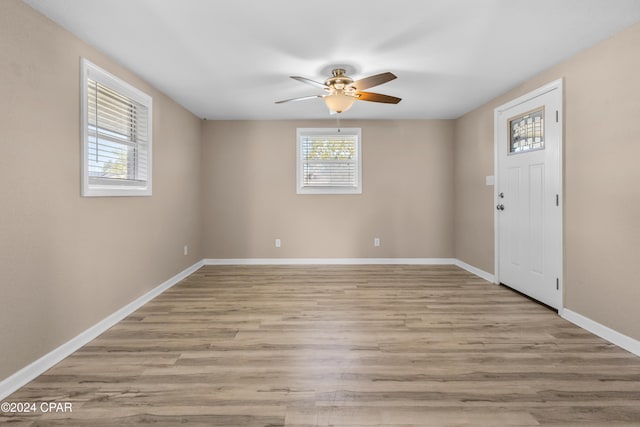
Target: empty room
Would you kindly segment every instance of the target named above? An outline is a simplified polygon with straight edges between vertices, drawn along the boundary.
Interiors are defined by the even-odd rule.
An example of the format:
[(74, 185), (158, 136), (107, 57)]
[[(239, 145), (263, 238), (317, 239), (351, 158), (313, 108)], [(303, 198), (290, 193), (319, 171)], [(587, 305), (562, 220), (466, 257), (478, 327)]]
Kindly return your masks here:
[(640, 0), (465, 0), (310, 2), (288, 0), (227, 2), (199, 0), (1, 0), (0, 19), (0, 424), (102, 426), (139, 424), (221, 426), (640, 426), (640, 78)]

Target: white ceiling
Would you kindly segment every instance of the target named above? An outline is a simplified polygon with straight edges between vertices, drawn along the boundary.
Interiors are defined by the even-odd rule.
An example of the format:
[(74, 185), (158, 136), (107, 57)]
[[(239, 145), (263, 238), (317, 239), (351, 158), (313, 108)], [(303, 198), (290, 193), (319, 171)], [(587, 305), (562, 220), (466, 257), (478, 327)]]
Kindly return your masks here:
[(321, 98), (277, 105), (273, 101), (301, 96), (319, 94), (321, 90), (288, 78), (292, 74), (324, 82), (334, 64), (345, 65), (354, 79), (386, 71), (395, 73), (399, 79), (369, 90), (404, 98), (398, 105), (357, 102), (352, 109), (342, 114), (343, 118), (388, 119), (415, 118), (456, 118), (526, 80), (541, 71), (640, 20), (640, 0), (352, 0), (316, 2), (297, 0), (24, 0), (30, 5), (139, 75), (201, 118), (214, 119), (311, 119), (328, 118), (328, 112)]

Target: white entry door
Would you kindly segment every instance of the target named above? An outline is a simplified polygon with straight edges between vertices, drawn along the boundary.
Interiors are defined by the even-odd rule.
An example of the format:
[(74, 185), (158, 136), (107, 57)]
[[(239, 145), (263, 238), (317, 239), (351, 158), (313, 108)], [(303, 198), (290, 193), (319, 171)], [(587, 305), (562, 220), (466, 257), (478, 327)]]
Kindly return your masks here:
[(496, 265), (497, 278), (500, 282), (556, 309), (561, 309), (562, 302), (562, 82), (559, 80), (495, 109), (496, 161)]

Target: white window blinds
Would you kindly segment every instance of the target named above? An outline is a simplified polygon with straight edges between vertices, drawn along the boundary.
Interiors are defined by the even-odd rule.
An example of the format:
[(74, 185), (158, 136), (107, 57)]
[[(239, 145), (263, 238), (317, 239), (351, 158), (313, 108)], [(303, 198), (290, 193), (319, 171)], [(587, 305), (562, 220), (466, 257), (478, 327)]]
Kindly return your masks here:
[(109, 183), (117, 185), (143, 185), (147, 180), (148, 138), (147, 130), (148, 112), (145, 107), (97, 82), (89, 80), (88, 112), (89, 116), (88, 132), (89, 138), (89, 179), (91, 183)]
[(83, 194), (91, 196), (100, 195), (151, 195), (151, 159), (151, 98), (86, 61), (84, 77), (85, 108), (83, 112), (84, 160)]
[(360, 129), (342, 129), (338, 132), (334, 129), (298, 129), (298, 193), (361, 193), (360, 150)]

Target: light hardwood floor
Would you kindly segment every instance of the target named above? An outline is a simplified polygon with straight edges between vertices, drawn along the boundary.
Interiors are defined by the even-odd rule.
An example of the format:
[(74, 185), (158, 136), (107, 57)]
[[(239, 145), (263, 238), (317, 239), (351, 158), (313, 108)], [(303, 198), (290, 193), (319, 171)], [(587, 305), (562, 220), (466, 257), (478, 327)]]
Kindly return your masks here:
[(640, 425), (640, 359), (565, 321), (555, 313), (506, 288), (491, 284), (453, 266), (206, 266), (5, 400), (11, 402), (72, 402), (72, 413), (16, 415), (0, 414), (0, 421), (26, 425), (129, 425), (133, 424), (225, 426), (434, 426)]

